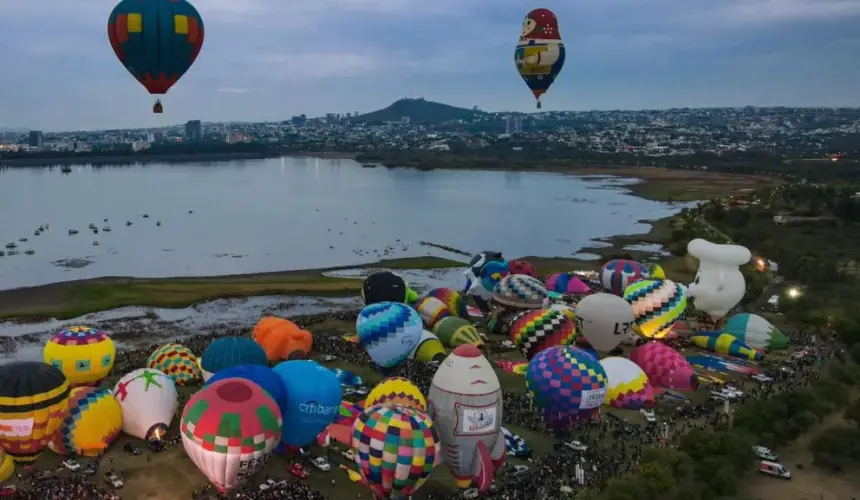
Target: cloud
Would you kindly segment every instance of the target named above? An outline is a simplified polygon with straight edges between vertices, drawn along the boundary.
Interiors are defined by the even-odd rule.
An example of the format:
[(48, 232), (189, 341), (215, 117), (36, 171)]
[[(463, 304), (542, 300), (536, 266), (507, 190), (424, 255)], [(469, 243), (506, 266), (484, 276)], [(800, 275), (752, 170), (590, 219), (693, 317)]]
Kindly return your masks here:
[(250, 90), (249, 89), (241, 88), (228, 88), (224, 87), (226, 88), (220, 88), (216, 89), (216, 92), (234, 94), (245, 94), (250, 92)]

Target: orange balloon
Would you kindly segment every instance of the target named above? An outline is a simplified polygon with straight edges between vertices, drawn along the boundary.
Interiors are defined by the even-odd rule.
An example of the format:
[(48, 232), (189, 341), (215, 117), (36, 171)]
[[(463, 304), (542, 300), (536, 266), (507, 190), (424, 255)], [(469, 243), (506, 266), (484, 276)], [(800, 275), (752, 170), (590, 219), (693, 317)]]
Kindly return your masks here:
[(308, 357), (312, 347), (312, 335), (309, 331), (302, 329), (289, 320), (273, 317), (263, 317), (255, 326), (253, 330), (254, 340), (263, 347), (269, 361), (276, 361), (294, 359), (304, 359)]

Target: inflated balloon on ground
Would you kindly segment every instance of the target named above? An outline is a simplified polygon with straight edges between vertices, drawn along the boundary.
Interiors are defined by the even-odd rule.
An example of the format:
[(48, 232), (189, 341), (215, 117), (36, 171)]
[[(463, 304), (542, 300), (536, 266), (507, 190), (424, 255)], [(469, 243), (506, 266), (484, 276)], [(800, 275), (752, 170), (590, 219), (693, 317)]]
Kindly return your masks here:
[(11, 456), (10, 456), (0, 447), (0, 484), (6, 481), (15, 473), (15, 463)]
[(440, 320), (453, 315), (446, 304), (436, 297), (427, 296), (419, 299), (414, 305), (414, 307), (421, 317), (426, 327), (432, 329)]
[(421, 362), (440, 361), (448, 354), (443, 345), (436, 335), (424, 329), (420, 340), (414, 351), (410, 355), (410, 359), (414, 359)]
[(207, 386), (215, 382), (231, 378), (238, 378), (248, 380), (256, 384), (266, 391), (278, 405), (283, 416), (286, 411), (286, 390), (282, 380), (272, 369), (267, 366), (255, 365), (240, 365), (220, 371), (211, 377), (206, 384)]
[(280, 442), (290, 446), (304, 446), (312, 442), (320, 432), (333, 422), (338, 413), (342, 398), (342, 388), (335, 374), (328, 368), (310, 360), (295, 360), (282, 362), (274, 368), (274, 372), (280, 377), (284, 385), (286, 397), (283, 416), (283, 431)]
[(698, 380), (691, 366), (683, 356), (673, 349), (664, 344), (652, 341), (633, 349), (628, 358), (638, 365), (647, 376), (653, 387), (681, 390), (695, 390), (698, 386)]
[(576, 338), (576, 329), (574, 323), (560, 311), (551, 309), (541, 309), (537, 310), (525, 311), (514, 318), (509, 330), (511, 340), (520, 350), (525, 358), (530, 360), (537, 354), (548, 347), (573, 344)]
[(178, 394), (172, 378), (155, 369), (143, 368), (128, 373), (119, 380), (113, 390), (113, 395), (122, 410), (122, 429), (125, 433), (142, 440), (146, 441), (166, 434), (176, 413), (178, 405)]
[(223, 337), (212, 341), (203, 353), (200, 364), (204, 381), (209, 379), (214, 374), (225, 369), (241, 365), (256, 365), (267, 366), (268, 362), (267, 355), (263, 348), (257, 343), (249, 338), (241, 337)]
[(585, 338), (592, 347), (599, 352), (605, 353), (614, 349), (627, 338), (632, 336), (632, 330), (635, 320), (635, 314), (630, 304), (622, 298), (608, 293), (596, 293), (583, 298), (575, 307), (576, 326), (580, 336)]
[(177, 386), (181, 386), (191, 384), (201, 379), (201, 371), (196, 357), (191, 350), (181, 345), (173, 343), (169, 343), (157, 348), (149, 358), (147, 362), (148, 367), (162, 372), (171, 377)]
[(782, 350), (788, 348), (788, 340), (784, 334), (767, 320), (759, 315), (747, 313), (740, 313), (731, 317), (722, 329), (723, 332), (730, 334), (751, 347), (760, 350)]
[(437, 288), (429, 291), (427, 294), (428, 297), (434, 297), (440, 300), (447, 308), (451, 314), (459, 317), (468, 319), (469, 315), (466, 303), (461, 294), (455, 290), (450, 288)]
[(549, 291), (564, 294), (587, 294), (591, 293), (590, 288), (574, 273), (566, 272), (552, 274), (546, 281), (546, 286)]
[(401, 277), (389, 271), (382, 271), (371, 274), (364, 279), (362, 286), (361, 296), (366, 305), (382, 302), (392, 302), (409, 303), (414, 302), (417, 298), (417, 294), (409, 287), (407, 282)]
[(104, 331), (86, 326), (71, 326), (60, 331), (47, 341), (43, 351), (43, 356), (45, 363), (55, 366), (65, 375), (70, 387), (85, 386), (97, 386), (108, 375), (114, 364), (116, 351), (114, 342)]
[(621, 297), (628, 286), (640, 280), (649, 279), (648, 269), (640, 263), (636, 261), (625, 259), (615, 259), (607, 262), (602, 266), (599, 275), (601, 284), (606, 292)]
[(644, 371), (633, 362), (625, 358), (617, 357), (608, 357), (600, 361), (607, 375), (607, 393), (605, 404), (611, 406), (624, 409), (635, 410), (654, 407), (655, 401), (655, 392)]
[(516, 259), (508, 262), (509, 269), (511, 274), (527, 275), (534, 278), (538, 278), (536, 272), (533, 266), (528, 262), (524, 260), (520, 259)]
[(387, 368), (396, 367), (408, 358), (420, 341), (424, 329), (422, 320), (418, 312), (402, 303), (392, 302), (379, 302), (367, 306), (359, 313), (356, 323), (356, 327), (359, 343), (367, 352), (375, 364)]
[(698, 310), (706, 313), (715, 319), (721, 318), (740, 302), (746, 291), (746, 281), (739, 267), (749, 262), (752, 256), (750, 251), (746, 248), (738, 245), (715, 244), (702, 239), (693, 239), (688, 245), (688, 254), (699, 260), (699, 266), (694, 283), (690, 284), (687, 291), (694, 307)]
[(486, 251), (476, 254), (470, 261), (469, 266), (466, 272), (466, 288), (467, 293), (484, 299), (489, 299), (499, 281), (510, 274), (508, 263), (504, 258), (501, 252)]
[(673, 326), (684, 314), (687, 305), (686, 288), (669, 280), (642, 280), (628, 286), (624, 292), (623, 297), (632, 307), (642, 336), (648, 338), (661, 339), (672, 333)]
[(398, 377), (390, 377), (383, 380), (373, 388), (366, 398), (364, 405), (367, 408), (380, 404), (393, 405), (399, 405), (416, 408), (426, 412), (427, 408), (427, 403), (425, 398), (420, 389), (412, 382), (406, 378)]
[(523, 275), (508, 275), (501, 280), (496, 286), (492, 295), (492, 300), (505, 306), (526, 309), (538, 309), (543, 307), (548, 295), (545, 285), (538, 279)]
[(110, 390), (87, 387), (79, 387), (71, 390), (69, 398), (69, 406), (59, 428), (47, 445), (55, 452), (65, 456), (98, 456), (105, 452), (118, 436), (123, 426), (122, 410)]
[(312, 334), (294, 323), (286, 319), (273, 317), (263, 317), (255, 326), (253, 330), (254, 341), (261, 345), (266, 353), (268, 360), (272, 362), (276, 361), (296, 359), (306, 359), (311, 352), (313, 341)]
[(716, 333), (698, 333), (692, 336), (691, 340), (696, 346), (721, 354), (749, 360), (758, 360), (762, 358), (762, 354), (730, 334), (726, 333), (714, 332)]
[(484, 345), (484, 342), (474, 325), (468, 320), (458, 317), (451, 317), (441, 320), (433, 331), (442, 343), (442, 344), (450, 348), (454, 348), (460, 345), (467, 344), (478, 346)]

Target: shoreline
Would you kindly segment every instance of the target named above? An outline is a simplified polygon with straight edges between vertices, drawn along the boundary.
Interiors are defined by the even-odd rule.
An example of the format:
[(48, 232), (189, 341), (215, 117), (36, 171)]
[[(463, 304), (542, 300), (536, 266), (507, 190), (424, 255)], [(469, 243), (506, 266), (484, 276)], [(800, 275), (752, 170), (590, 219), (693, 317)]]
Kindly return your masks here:
[(332, 159), (354, 159), (358, 153), (338, 152), (312, 152), (261, 151), (257, 152), (231, 152), (209, 153), (169, 154), (139, 155), (94, 156), (45, 158), (0, 158), (0, 168), (52, 168), (58, 166), (97, 166), (116, 165), (120, 166), (140, 164), (159, 163), (225, 162), (236, 160), (254, 160), (276, 158), (309, 158)]

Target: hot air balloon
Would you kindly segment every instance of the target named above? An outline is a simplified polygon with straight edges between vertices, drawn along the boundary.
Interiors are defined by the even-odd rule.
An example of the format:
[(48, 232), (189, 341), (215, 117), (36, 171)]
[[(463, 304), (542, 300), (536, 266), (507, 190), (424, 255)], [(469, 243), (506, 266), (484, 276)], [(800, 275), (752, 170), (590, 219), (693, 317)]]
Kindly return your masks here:
[(489, 299), (499, 281), (506, 276), (510, 274), (508, 263), (504, 258), (500, 252), (485, 251), (477, 254), (472, 258), (466, 271), (466, 282), (465, 293), (476, 299), (476, 303), (483, 312), (487, 312), (486, 304), (484, 301)]
[(618, 408), (634, 410), (653, 407), (655, 403), (655, 392), (653, 387), (650, 383), (647, 376), (641, 368), (633, 362), (625, 358), (617, 357), (608, 357), (600, 361), (607, 375), (607, 396), (604, 404)]
[(562, 272), (564, 273), (556, 273), (547, 278), (546, 282), (546, 286), (549, 291), (564, 294), (574, 294), (579, 295), (592, 293), (590, 289), (575, 273)]
[(414, 351), (410, 354), (409, 359), (414, 359), (421, 362), (440, 361), (448, 354), (439, 338), (431, 332), (424, 330), (420, 340)]
[(694, 283), (690, 284), (687, 291), (695, 308), (708, 314), (714, 319), (719, 319), (740, 302), (746, 291), (745, 279), (739, 268), (750, 261), (752, 254), (747, 248), (737, 245), (715, 244), (702, 239), (693, 239), (688, 245), (688, 253), (699, 260), (699, 267)]
[(264, 467), (280, 439), (282, 423), (281, 413), (276, 403), (263, 389), (246, 379), (232, 378), (212, 383), (191, 397), (185, 407), (180, 422), (180, 433), (185, 450), (191, 460), (220, 492), (239, 486), (248, 478), (253, 476)]
[(181, 345), (173, 343), (169, 343), (160, 347), (148, 358), (147, 367), (158, 370), (171, 377), (177, 386), (181, 386), (191, 384), (201, 379), (201, 372), (199, 364), (196, 357), (191, 350)]
[(444, 346), (452, 348), (465, 344), (470, 344), (476, 346), (483, 346), (484, 342), (474, 325), (467, 320), (459, 317), (450, 317), (442, 319), (436, 326), (434, 332)]
[(39, 454), (59, 427), (68, 408), (69, 386), (64, 374), (55, 367), (39, 362), (13, 362), (0, 366), (0, 446), (17, 462), (29, 463), (35, 461)]
[(541, 408), (547, 424), (558, 429), (566, 429), (598, 412), (605, 399), (607, 391), (607, 379), (605, 371), (597, 359), (575, 347), (567, 346), (554, 346), (541, 351), (529, 362), (526, 374), (526, 383), (535, 403)]
[(395, 302), (379, 302), (367, 306), (359, 313), (356, 324), (357, 334), (359, 338), (359, 344), (367, 351), (374, 363), (381, 367), (388, 368), (396, 367), (408, 358), (419, 342), (424, 330), (420, 315), (413, 309), (401, 303)]
[(522, 309), (538, 309), (543, 307), (548, 295), (545, 285), (539, 279), (523, 275), (508, 275), (500, 280), (493, 291), (492, 300), (504, 306)]
[(368, 408), (358, 415), (353, 425), (352, 446), (356, 464), (366, 486), (379, 498), (405, 498), (411, 496), (422, 486), (442, 460), (439, 437), (431, 419), (426, 413), (416, 408), (397, 405), (379, 405)]
[(383, 380), (373, 388), (366, 398), (364, 405), (367, 408), (381, 404), (390, 405), (398, 405), (416, 408), (423, 411), (427, 411), (427, 403), (425, 398), (420, 389), (412, 382), (406, 378), (398, 377), (390, 377)]
[(761, 360), (762, 354), (730, 334), (717, 332), (713, 333), (703, 333), (699, 332), (692, 336), (690, 340), (698, 347), (712, 351), (716, 353), (748, 360)]
[(417, 293), (409, 287), (408, 283), (401, 277), (389, 271), (382, 271), (371, 274), (364, 279), (362, 286), (361, 295), (366, 305), (369, 305), (380, 302), (389, 302), (412, 303), (418, 299)]
[(203, 353), (200, 364), (204, 381), (208, 380), (213, 374), (225, 369), (241, 365), (255, 365), (268, 366), (268, 361), (266, 353), (262, 347), (252, 339), (241, 337), (225, 337), (213, 340)]
[(659, 264), (653, 263), (649, 263), (645, 265), (647, 266), (649, 276), (651, 279), (658, 280), (666, 279), (665, 271)]
[(414, 307), (421, 317), (426, 327), (432, 329), (440, 320), (452, 315), (449, 309), (442, 301), (435, 297), (426, 296), (418, 300), (414, 305)]
[(511, 341), (518, 346), (526, 359), (530, 360), (538, 353), (549, 347), (561, 345), (572, 345), (576, 338), (576, 331), (575, 324), (560, 311), (551, 309), (541, 309), (537, 310), (525, 311), (516, 316), (509, 329)]
[(577, 330), (581, 336), (585, 338), (596, 351), (606, 353), (616, 348), (624, 339), (632, 336), (632, 329), (635, 319), (634, 311), (629, 303), (620, 297), (606, 293), (596, 293), (585, 297), (577, 304), (575, 309)]
[(784, 334), (767, 320), (759, 315), (747, 313), (737, 314), (730, 318), (723, 328), (722, 331), (731, 335), (755, 349), (762, 350), (782, 350), (788, 348), (788, 340)]
[(15, 468), (15, 463), (11, 456), (6, 453), (1, 447), (0, 450), (0, 484), (6, 481), (14, 474)]
[(48, 444), (52, 451), (65, 456), (96, 456), (105, 452), (118, 436), (123, 426), (122, 409), (110, 390), (87, 387), (79, 387), (71, 390), (69, 398), (69, 406), (61, 425)]
[(698, 380), (692, 368), (685, 358), (672, 348), (660, 343), (652, 341), (633, 349), (628, 358), (639, 366), (647, 376), (653, 387), (681, 390), (695, 390), (698, 386)]
[(684, 287), (669, 280), (641, 280), (628, 286), (623, 293), (623, 298), (630, 303), (635, 314), (637, 323), (640, 329), (641, 335), (647, 338), (662, 339), (671, 333), (675, 323), (685, 313), (687, 302), (686, 291)]
[(267, 366), (257, 365), (240, 365), (220, 371), (212, 376), (206, 383), (207, 386), (215, 382), (231, 378), (239, 378), (248, 380), (256, 384), (268, 393), (271, 398), (276, 402), (281, 410), (283, 416), (285, 414), (286, 396), (286, 391), (282, 379), (272, 369)]
[(253, 330), (254, 340), (263, 347), (269, 361), (276, 361), (298, 359), (304, 359), (308, 357), (312, 348), (312, 334), (294, 323), (286, 319), (273, 317), (263, 317), (255, 326)]
[(44, 348), (43, 355), (45, 363), (55, 366), (65, 375), (70, 387), (85, 386), (97, 386), (108, 374), (114, 365), (115, 355), (115, 346), (113, 340), (103, 331), (86, 326), (72, 326), (62, 330), (49, 339)]
[(113, 390), (113, 394), (122, 411), (122, 430), (129, 435), (145, 441), (161, 438), (165, 436), (176, 413), (178, 402), (178, 394), (172, 378), (155, 369), (143, 368), (128, 373), (119, 380)]
[(438, 299), (445, 305), (452, 315), (467, 319), (470, 317), (468, 312), (467, 305), (461, 294), (455, 290), (448, 288), (435, 288), (426, 293), (427, 297), (433, 297)]
[(520, 259), (516, 259), (508, 262), (509, 269), (511, 274), (526, 275), (537, 279), (537, 275), (534, 266), (528, 262), (524, 260)]
[(495, 472), (501, 468), (505, 457), (505, 439), (501, 429), (503, 415), (502, 390), (498, 379), (489, 361), (472, 345), (463, 345), (456, 348), (439, 367), (434, 376), (428, 395), (430, 414), (439, 435), (448, 465), (458, 487), (467, 488), (474, 482), (479, 491), (484, 492), (491, 486)]
[[(564, 303), (552, 303), (549, 308), (553, 310), (561, 312), (566, 317), (575, 323), (576, 323), (576, 319), (575, 308), (571, 306)], [(581, 332), (577, 331), (576, 334), (577, 337), (581, 337)]]
[(625, 289), (630, 285), (640, 280), (649, 278), (648, 269), (640, 263), (632, 260), (623, 259), (609, 260), (602, 266), (599, 274), (601, 284), (606, 292), (619, 296), (623, 295)]
[[(200, 53), (204, 38), (204, 28), (202, 19), (196, 9), (187, 0), (123, 0), (111, 11), (107, 28), (109, 41), (117, 57), (130, 73), (153, 95), (163, 95), (188, 71)], [(157, 99), (152, 112), (162, 113), (161, 101)]]
[(342, 388), (335, 374), (329, 369), (314, 361), (306, 360), (293, 360), (280, 363), (274, 368), (274, 372), (280, 377), (284, 385), (286, 396), (284, 406), (284, 423), (281, 442), (289, 446), (303, 446), (312, 442), (321, 431), (331, 424), (338, 414), (342, 398)]
[(519, 40), (515, 52), (515, 63), (518, 71), (537, 101), (537, 109), (541, 108), (540, 97), (547, 91), (561, 71), (565, 61), (565, 48), (561, 38), (556, 15), (548, 9), (538, 8), (528, 13), (524, 20)]

